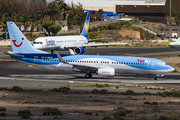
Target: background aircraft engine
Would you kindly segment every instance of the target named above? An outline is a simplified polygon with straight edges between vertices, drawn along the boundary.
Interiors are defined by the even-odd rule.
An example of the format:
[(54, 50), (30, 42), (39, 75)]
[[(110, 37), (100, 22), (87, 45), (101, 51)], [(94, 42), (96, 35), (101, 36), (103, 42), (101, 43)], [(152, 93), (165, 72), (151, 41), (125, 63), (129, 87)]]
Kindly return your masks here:
[(114, 77), (115, 75), (115, 70), (112, 68), (101, 68), (99, 69), (98, 70), (98, 74), (99, 76), (108, 77)]
[(84, 54), (85, 52), (85, 48), (81, 47), (76, 47), (74, 50), (75, 54)]

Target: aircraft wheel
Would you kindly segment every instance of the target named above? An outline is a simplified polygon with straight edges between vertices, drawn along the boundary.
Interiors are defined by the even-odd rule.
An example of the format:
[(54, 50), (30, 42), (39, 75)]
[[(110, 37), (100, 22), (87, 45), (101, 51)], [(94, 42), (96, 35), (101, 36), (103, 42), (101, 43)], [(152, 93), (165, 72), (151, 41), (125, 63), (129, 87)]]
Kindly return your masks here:
[(155, 77), (154, 80), (157, 80), (159, 78)]
[(85, 74), (85, 78), (91, 78), (92, 76), (92, 74)]

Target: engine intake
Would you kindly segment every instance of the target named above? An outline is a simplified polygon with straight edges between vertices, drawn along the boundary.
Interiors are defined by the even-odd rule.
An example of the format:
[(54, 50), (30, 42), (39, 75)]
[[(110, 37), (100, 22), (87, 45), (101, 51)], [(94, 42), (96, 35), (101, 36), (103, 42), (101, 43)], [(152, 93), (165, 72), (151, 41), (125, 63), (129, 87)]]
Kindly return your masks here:
[(76, 47), (74, 50), (75, 54), (84, 54), (85, 52), (85, 48), (81, 47)]

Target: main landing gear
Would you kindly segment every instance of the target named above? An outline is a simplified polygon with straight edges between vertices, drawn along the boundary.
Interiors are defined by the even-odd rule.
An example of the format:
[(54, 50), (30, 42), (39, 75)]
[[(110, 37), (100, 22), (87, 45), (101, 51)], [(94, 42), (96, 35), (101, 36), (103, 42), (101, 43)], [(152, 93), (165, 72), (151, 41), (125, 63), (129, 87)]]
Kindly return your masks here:
[(89, 70), (87, 70), (87, 74), (85, 74), (85, 78), (91, 78), (92, 76), (91, 71)]
[(53, 54), (53, 50), (51, 50), (52, 55)]
[(87, 74), (89, 73), (85, 74), (85, 78), (91, 78), (92, 76), (92, 74), (91, 73)]
[(158, 77), (155, 77), (154, 80), (158, 80)]

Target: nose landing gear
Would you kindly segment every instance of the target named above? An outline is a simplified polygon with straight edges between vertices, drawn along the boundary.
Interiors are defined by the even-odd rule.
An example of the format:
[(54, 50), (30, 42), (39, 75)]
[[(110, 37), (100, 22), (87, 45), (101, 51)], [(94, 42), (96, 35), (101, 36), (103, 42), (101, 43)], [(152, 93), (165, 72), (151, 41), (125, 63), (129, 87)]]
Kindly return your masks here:
[(161, 74), (159, 75), (155, 75), (157, 76), (153, 79), (156, 80), (160, 77), (163, 77), (165, 75)]

